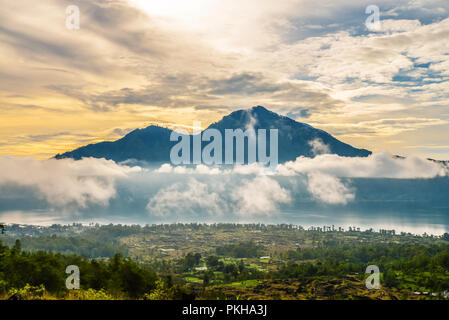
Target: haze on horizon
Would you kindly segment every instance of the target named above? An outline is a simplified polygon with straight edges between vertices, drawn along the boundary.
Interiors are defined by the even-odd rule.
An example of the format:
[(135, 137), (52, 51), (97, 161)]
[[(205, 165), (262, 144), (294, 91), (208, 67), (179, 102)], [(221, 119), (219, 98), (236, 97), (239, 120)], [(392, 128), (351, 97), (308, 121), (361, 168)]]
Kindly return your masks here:
[[(191, 126), (196, 119), (206, 126), (234, 110), (263, 105), (271, 110), (327, 131), (346, 143), (375, 151), (388, 151), (394, 154), (449, 159), (449, 53), (449, 3), (445, 0), (348, 1), (271, 0), (221, 1), (217, 0), (167, 1), (123, 0), (19, 0), (3, 1), (0, 10), (0, 155), (32, 156), (41, 160), (89, 143), (116, 139), (133, 129), (156, 123)], [(365, 11), (370, 4), (376, 4), (381, 10), (381, 30), (369, 31), (364, 23), (369, 15)], [(76, 4), (81, 10), (79, 30), (68, 30), (65, 25), (66, 7)]]

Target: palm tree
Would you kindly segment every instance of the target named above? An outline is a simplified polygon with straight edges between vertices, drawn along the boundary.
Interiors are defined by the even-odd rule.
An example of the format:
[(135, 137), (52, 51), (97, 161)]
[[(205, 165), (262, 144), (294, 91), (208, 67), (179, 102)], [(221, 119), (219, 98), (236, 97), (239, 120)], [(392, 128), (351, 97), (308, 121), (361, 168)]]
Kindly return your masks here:
[(5, 225), (4, 224), (0, 224), (1, 234), (4, 234), (5, 230)]

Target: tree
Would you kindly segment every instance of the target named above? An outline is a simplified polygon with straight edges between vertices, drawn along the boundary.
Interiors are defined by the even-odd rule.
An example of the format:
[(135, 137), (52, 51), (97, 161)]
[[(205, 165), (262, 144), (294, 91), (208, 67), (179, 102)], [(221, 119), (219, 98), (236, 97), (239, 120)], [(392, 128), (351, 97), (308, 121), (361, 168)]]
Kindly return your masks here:
[(201, 259), (201, 254), (197, 253), (196, 254), (190, 253), (188, 253), (184, 258), (182, 263), (182, 267), (184, 270), (188, 270), (199, 264)]
[(243, 272), (245, 268), (245, 264), (244, 264), (243, 260), (240, 260), (238, 267), (240, 273), (241, 273)]
[(395, 272), (389, 269), (388, 269), (384, 272), (383, 279), (383, 284), (387, 287), (391, 287), (395, 286), (397, 281), (396, 278)]
[(218, 257), (214, 255), (211, 255), (206, 258), (206, 266), (210, 268), (215, 267), (217, 266), (219, 262), (219, 258)]
[(232, 263), (228, 264), (226, 264), (224, 268), (224, 273), (227, 274), (234, 276), (234, 277), (238, 275), (238, 270), (236, 265)]
[(130, 296), (134, 298), (141, 294), (145, 293), (144, 284), (144, 279), (142, 275), (138, 271), (136, 267), (132, 264), (125, 262), (122, 266), (120, 272), (122, 287), (126, 291), (128, 292)]
[(13, 251), (17, 253), (20, 253), (22, 249), (21, 241), (18, 239), (17, 238), (13, 247)]
[(138, 298), (154, 290), (157, 276), (151, 269), (142, 267), (132, 260), (124, 259), (118, 254), (108, 262), (92, 260), (85, 257), (41, 251), (31, 252), (21, 252), (21, 243), (18, 239), (12, 249), (0, 243), (0, 291), (6, 292), (16, 289), (24, 288), (28, 285), (35, 287), (43, 286), (53, 294), (60, 294), (66, 292), (65, 282), (66, 276), (64, 271), (67, 265), (77, 265), (80, 269), (82, 275), (81, 280), (82, 289), (104, 290), (118, 297), (125, 297)]
[(205, 286), (209, 285), (210, 281), (210, 274), (209, 272), (205, 272), (203, 278), (203, 285)]
[(173, 276), (170, 274), (166, 276), (166, 284), (167, 288), (172, 288), (174, 283), (173, 282)]
[(200, 263), (201, 259), (201, 254), (199, 253), (195, 253), (194, 257), (195, 259), (195, 265), (198, 265)]

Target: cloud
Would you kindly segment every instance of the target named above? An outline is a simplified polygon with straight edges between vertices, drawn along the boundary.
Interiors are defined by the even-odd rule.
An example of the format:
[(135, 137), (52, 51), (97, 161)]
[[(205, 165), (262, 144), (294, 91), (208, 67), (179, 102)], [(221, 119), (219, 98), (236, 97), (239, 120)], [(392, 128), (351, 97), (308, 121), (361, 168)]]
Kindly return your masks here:
[(258, 163), (253, 163), (246, 165), (236, 165), (231, 168), (226, 169), (222, 167), (216, 166), (208, 166), (201, 164), (193, 167), (177, 166), (173, 166), (167, 163), (162, 165), (154, 172), (161, 173), (171, 173), (183, 175), (184, 174), (190, 174), (213, 175), (269, 175), (274, 173), (270, 169)]
[[(449, 173), (448, 167), (432, 161), (415, 157), (401, 158), (393, 156), (387, 153), (375, 153), (365, 158), (353, 157), (355, 158), (342, 157), (332, 154), (320, 154), (315, 151), (314, 153), (319, 155), (313, 158), (298, 157), (295, 161), (278, 166), (277, 170), (277, 174), (282, 175), (305, 175), (307, 179), (306, 185), (309, 192), (316, 200), (328, 204), (346, 204), (355, 199), (355, 189), (350, 187), (342, 178), (370, 178), (377, 179), (381, 178), (404, 179), (428, 179), (447, 176)], [(324, 146), (317, 141), (311, 144), (319, 150)]]
[(286, 116), (295, 120), (295, 119), (300, 118), (308, 118), (310, 117), (310, 113), (309, 109), (297, 108), (290, 110), (287, 111)]
[(68, 132), (59, 132), (55, 133), (47, 134), (34, 135), (30, 135), (24, 138), (24, 140), (28, 141), (39, 142), (45, 141), (58, 137), (64, 136), (68, 136), (82, 138), (91, 138), (91, 136), (87, 134), (75, 134)]
[(249, 178), (243, 178), (243, 176), (231, 174), (223, 175), (218, 179), (214, 177), (206, 177), (201, 173), (190, 171), (181, 173), (187, 175), (187, 180), (180, 178), (182, 180), (162, 189), (150, 198), (146, 208), (150, 216), (179, 219), (204, 216), (219, 218), (235, 216), (245, 218), (259, 216), (273, 216), (279, 214), (279, 205), (291, 203), (290, 191), (280, 186), (276, 180), (266, 176), (253, 176)]
[[(291, 184), (289, 187), (282, 187), (275, 178), (286, 176), (295, 177), (304, 184), (308, 193), (318, 202), (334, 205), (338, 204), (343, 205), (355, 200), (356, 189), (350, 186), (349, 178), (368, 178), (377, 179), (381, 178), (400, 179), (429, 179), (447, 176), (449, 172), (447, 167), (439, 163), (416, 157), (400, 158), (387, 153), (375, 153), (368, 157), (358, 158), (341, 157), (333, 154), (328, 154), (328, 147), (320, 141), (315, 140), (310, 143), (314, 150), (315, 158), (299, 157), (294, 161), (279, 165), (275, 172), (269, 170), (258, 164), (238, 166), (232, 169), (209, 168), (201, 165), (195, 168), (173, 167), (166, 164), (156, 171), (167, 173), (175, 173), (183, 175), (220, 175), (233, 178), (220, 188), (224, 192), (220, 197), (220, 202), (228, 204), (226, 209), (239, 215), (269, 215), (277, 212), (280, 204), (287, 204), (291, 202), (292, 193), (296, 192)], [(239, 181), (237, 185), (230, 182), (235, 180)], [(252, 179), (245, 178), (248, 174)], [(230, 198), (234, 203), (227, 198), (230, 193)], [(221, 184), (215, 182), (215, 186)]]
[(117, 179), (126, 178), (130, 173), (142, 170), (137, 167), (129, 167), (119, 165), (112, 161), (101, 159), (86, 158), (79, 161), (75, 161), (71, 159), (56, 160), (54, 159), (40, 161), (32, 158), (4, 157), (0, 157), (0, 186), (5, 187), (11, 186), (16, 187), (30, 187), (37, 190), (40, 197), (46, 200), (51, 206), (62, 207), (72, 204), (74, 204), (82, 208), (91, 203), (103, 205), (107, 205), (110, 199), (116, 195), (115, 183)]
[(173, 166), (167, 163), (162, 165), (161, 164), (160, 168), (156, 169), (155, 172), (159, 173), (163, 173), (186, 174), (200, 174), (204, 175), (213, 174), (223, 174), (227, 172), (225, 171), (224, 171), (217, 167), (207, 166), (202, 164), (198, 165), (193, 168), (189, 168), (184, 166)]
[[(409, 123), (406, 131), (417, 131), (431, 143), (441, 144), (440, 138), (432, 132), (442, 122), (449, 120), (448, 114), (435, 112), (436, 108), (447, 105), (449, 65), (446, 46), (439, 40), (448, 38), (448, 1), (378, 0), (384, 32), (368, 32), (364, 24), (366, 6), (373, 3), (368, 0), (355, 1), (269, 0), (251, 0), (243, 2), (211, 0), (173, 1), (168, 6), (159, 1), (129, 0), (104, 0), (78, 1), (81, 12), (81, 30), (69, 31), (64, 26), (65, 7), (74, 4), (67, 0), (19, 0), (3, 4), (0, 13), (0, 20), (4, 22), (0, 30), (2, 68), (0, 74), (1, 126), (7, 128), (0, 134), (1, 154), (40, 154), (43, 147), (31, 137), (67, 131), (87, 133), (96, 141), (104, 139), (111, 128), (136, 128), (150, 120), (169, 121), (191, 126), (192, 120), (202, 119), (210, 123), (217, 121), (225, 111), (260, 104), (295, 118), (301, 117), (318, 124), (336, 123), (328, 127), (332, 134), (348, 132), (348, 142), (379, 150), (387, 143), (389, 136), (401, 134), (404, 130), (394, 130), (395, 124), (386, 123), (378, 130), (354, 127), (356, 123), (407, 118), (440, 120), (424, 125)], [(58, 153), (73, 145), (70, 136), (60, 136), (57, 143), (46, 144), (45, 153)], [(30, 142), (4, 145), (3, 141), (20, 131)], [(37, 125), (22, 125), (22, 120), (30, 124), (33, 119), (40, 119), (39, 127), (52, 128), (51, 132), (38, 132)], [(414, 141), (403, 139), (404, 147)]]
[[(314, 141), (310, 143), (315, 149), (316, 158), (299, 157), (294, 161), (279, 165), (275, 172), (271, 171), (258, 164), (237, 166), (232, 169), (212, 168), (200, 165), (195, 168), (173, 167), (168, 164), (162, 165), (156, 172), (168, 174), (175, 174), (187, 176), (213, 176), (204, 182), (208, 185), (196, 185), (197, 191), (205, 197), (210, 194), (220, 206), (219, 215), (225, 212), (239, 216), (249, 216), (272, 215), (279, 211), (279, 205), (287, 205), (292, 202), (292, 198), (298, 191), (293, 183), (281, 186), (278, 179), (282, 177), (293, 177), (303, 185), (312, 198), (319, 202), (334, 205), (343, 205), (355, 200), (356, 189), (350, 186), (350, 178), (368, 178), (377, 179), (381, 178), (400, 179), (431, 179), (448, 175), (448, 168), (439, 163), (417, 157), (399, 158), (386, 153), (377, 153), (365, 158), (351, 158), (330, 154), (322, 154), (328, 152), (328, 148), (320, 141)], [(183, 203), (171, 202), (167, 199), (174, 199), (179, 193), (178, 188), (183, 184), (175, 184), (176, 188), (170, 186), (171, 196), (166, 196), (168, 190), (164, 190), (162, 198), (167, 207), (167, 212), (172, 212), (175, 206), (181, 212), (183, 207), (190, 208), (200, 203), (197, 196), (191, 196), (189, 192), (182, 194)], [(209, 189), (212, 185), (219, 188), (220, 192), (213, 192)], [(206, 207), (206, 212), (213, 212), (209, 203)], [(149, 203), (158, 203), (157, 195)], [(224, 185), (221, 181), (223, 177), (227, 179)], [(188, 190), (187, 185), (183, 186)]]
[(292, 202), (290, 191), (281, 187), (278, 182), (273, 179), (266, 176), (259, 176), (251, 180), (247, 179), (242, 181), (241, 185), (234, 189), (231, 194), (231, 198), (235, 201), (237, 201), (238, 214), (242, 216), (250, 216), (271, 215), (276, 214), (279, 210), (278, 204), (286, 204)]
[(312, 149), (311, 150), (312, 154), (316, 156), (316, 155), (323, 154), (328, 154), (330, 153), (330, 149), (328, 145), (324, 143), (321, 139), (318, 138), (311, 141), (309, 141), (309, 145), (310, 145)]
[(224, 94), (242, 94), (249, 95), (261, 93), (272, 93), (280, 90), (280, 87), (268, 82), (263, 82), (264, 78), (263, 74), (242, 73), (242, 74), (233, 75), (229, 78), (221, 80), (212, 80), (210, 83), (210, 93), (213, 94), (223, 95)]
[(423, 24), (418, 20), (403, 20), (399, 19), (395, 20), (391, 19), (386, 19), (388, 20), (382, 20), (381, 22), (381, 26), (380, 31), (383, 32), (399, 32), (410, 31), (414, 31), (419, 28)]
[(354, 192), (339, 179), (331, 175), (318, 172), (312, 172), (307, 174), (308, 181), (307, 188), (313, 197), (322, 202), (328, 204), (346, 204), (350, 201), (354, 200), (355, 197)]
[(346, 124), (340, 123), (312, 123), (310, 124), (327, 130), (332, 130), (335, 134), (349, 136), (355, 135), (356, 136), (393, 136), (400, 133), (413, 131), (422, 128), (447, 124), (449, 123), (449, 121), (436, 118), (427, 118), (405, 117), (404, 118), (386, 119), (381, 119), (369, 121), (362, 121), (355, 123)]
[(448, 168), (439, 163), (417, 157), (398, 158), (386, 153), (375, 153), (365, 158), (353, 157), (354, 158), (342, 157), (332, 154), (319, 155), (313, 158), (298, 157), (295, 161), (286, 163), (278, 166), (278, 173), (282, 175), (290, 175), (305, 174), (317, 172), (337, 177), (350, 178), (382, 178), (405, 179), (429, 179), (448, 175)]
[[(420, 190), (430, 184), (442, 183), (442, 191), (447, 183), (448, 168), (439, 163), (415, 157), (400, 158), (384, 153), (377, 153), (365, 158), (349, 158), (328, 154), (320, 154), (313, 158), (299, 158), (281, 165), (275, 170), (256, 164), (227, 167), (210, 167), (202, 165), (186, 167), (164, 164), (159, 167), (138, 167), (101, 159), (90, 158), (76, 161), (70, 159), (56, 160), (37, 160), (30, 158), (0, 157), (0, 218), (4, 221), (16, 220), (31, 221), (51, 220), (58, 221), (141, 221), (147, 222), (206, 221), (260, 221), (264, 219), (282, 218), (286, 213), (298, 212), (307, 209), (359, 204), (368, 199), (409, 198), (419, 201), (427, 201), (430, 196)], [(394, 196), (390, 186), (399, 184), (405, 187)], [(395, 183), (382, 181), (383, 178), (396, 179)], [(439, 191), (435, 191), (435, 197), (439, 200)]]
[(150, 214), (159, 217), (176, 217), (180, 219), (187, 217), (196, 216), (200, 214), (205, 214), (213, 216), (221, 216), (226, 210), (227, 205), (217, 191), (211, 190), (212, 185), (200, 182), (194, 178), (190, 178), (187, 183), (176, 183), (159, 191), (150, 199), (146, 208)]
[[(428, 155), (448, 155), (443, 133), (448, 130), (449, 114), (444, 110), (449, 102), (449, 66), (446, 40), (449, 33), (448, 2), (444, 0), (379, 0), (383, 30), (371, 33), (365, 29), (365, 9), (372, 1), (331, 0), (315, 1), (311, 0), (183, 1), (164, 5), (162, 1), (137, 1), (139, 6), (129, 6), (130, 1), (110, 0), (80, 1), (81, 29), (73, 33), (64, 27), (65, 7), (74, 1), (46, 0), (42, 1), (18, 0), (3, 3), (0, 12), (1, 67), (0, 78), (1, 127), (0, 152), (6, 154), (46, 155), (71, 149), (75, 141), (83, 144), (123, 134), (150, 121), (180, 123), (185, 126), (202, 117), (212, 122), (228, 111), (261, 104), (294, 118), (307, 118), (310, 124), (344, 136), (350, 143), (376, 150), (393, 140), (401, 141), (392, 152), (397, 154), (411, 150), (411, 146), (418, 146)], [(448, 171), (437, 164), (418, 158), (396, 159), (384, 153), (361, 159), (350, 159), (327, 155), (326, 147), (316, 141), (311, 144), (317, 155), (314, 159), (301, 158), (282, 166), (274, 173), (254, 165), (228, 169), (199, 166), (192, 168), (164, 166), (153, 172), (142, 171), (141, 191), (145, 204), (160, 191), (161, 201), (152, 202), (161, 214), (169, 204), (167, 194), (174, 191), (182, 199), (188, 198), (189, 186), (195, 186), (199, 192), (192, 199), (208, 192), (233, 204), (222, 206), (230, 213), (252, 212), (248, 205), (253, 198), (269, 201), (262, 207), (274, 212), (289, 204), (287, 194), (294, 201), (296, 194), (282, 179), (283, 174), (304, 181), (305, 190), (318, 201), (352, 200), (345, 196), (346, 177), (430, 178), (444, 176)], [(93, 169), (89, 176), (82, 175), (77, 164), (2, 159), (1, 182), (34, 188), (54, 207), (71, 203), (87, 209), (93, 204), (105, 205), (123, 192), (137, 193), (131, 185), (138, 178), (124, 166), (104, 162), (82, 162)], [(225, 176), (230, 177), (230, 186), (241, 191), (242, 198), (224, 185), (225, 195), (212, 186)], [(201, 207), (207, 212), (215, 210), (194, 200), (190, 209)], [(271, 201), (270, 192), (277, 195), (281, 201)], [(115, 185), (127, 183), (125, 190), (118, 190)], [(97, 167), (110, 170), (96, 175)], [(329, 186), (319, 184), (320, 178), (329, 181)], [(274, 189), (266, 188), (267, 179)]]

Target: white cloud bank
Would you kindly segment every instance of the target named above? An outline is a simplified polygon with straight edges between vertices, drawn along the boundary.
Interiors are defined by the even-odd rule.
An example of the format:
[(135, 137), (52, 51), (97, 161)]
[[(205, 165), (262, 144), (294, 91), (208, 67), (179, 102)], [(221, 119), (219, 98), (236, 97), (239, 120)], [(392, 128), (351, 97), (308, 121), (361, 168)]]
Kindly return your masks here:
[(350, 201), (354, 200), (355, 196), (354, 191), (342, 182), (337, 178), (333, 176), (319, 172), (312, 172), (307, 175), (308, 179), (307, 189), (314, 198), (324, 203), (333, 204), (346, 204)]
[(234, 214), (240, 217), (268, 216), (278, 212), (280, 204), (289, 204), (292, 200), (290, 191), (281, 187), (277, 181), (267, 176), (256, 176), (251, 178), (243, 177), (239, 175), (220, 176), (219, 178), (208, 176), (200, 182), (201, 175), (191, 173), (190, 171), (188, 181), (178, 182), (161, 190), (151, 197), (146, 208), (148, 212), (151, 216), (162, 217), (190, 217), (205, 214), (212, 217), (221, 217), (227, 214)]
[(419, 185), (419, 180), (448, 176), (448, 168), (440, 163), (414, 157), (398, 158), (386, 153), (377, 153), (365, 158), (348, 158), (330, 154), (321, 154), (313, 158), (300, 157), (293, 161), (280, 165), (274, 171), (255, 164), (230, 168), (209, 167), (200, 165), (195, 167), (174, 167), (166, 163), (158, 168), (147, 169), (119, 164), (112, 161), (91, 158), (75, 161), (70, 159), (41, 161), (30, 158), (0, 157), (0, 218), (4, 219), (10, 212), (22, 212), (22, 216), (44, 215), (55, 218), (80, 216), (97, 217), (97, 213), (108, 216), (120, 215), (126, 218), (135, 215), (145, 216), (153, 219), (181, 221), (188, 218), (199, 220), (203, 217), (246, 220), (254, 218), (273, 217), (282, 213), (284, 209), (301, 208), (303, 200), (330, 205), (345, 205), (358, 200), (357, 178), (377, 178), (412, 179), (410, 183)]
[(448, 175), (448, 168), (438, 163), (417, 157), (398, 158), (386, 153), (375, 153), (370, 156), (362, 158), (358, 157), (342, 157), (332, 154), (319, 155), (314, 158), (299, 157), (293, 162), (288, 162), (278, 167), (278, 174), (285, 175), (293, 175), (319, 172), (338, 177), (351, 178), (385, 178), (406, 179), (431, 178), (440, 177)]
[(266, 176), (259, 176), (251, 180), (244, 180), (242, 184), (233, 191), (231, 195), (232, 199), (238, 201), (238, 213), (245, 215), (267, 215), (272, 214), (277, 211), (279, 204), (290, 203), (292, 199), (290, 191), (281, 187), (277, 181)]
[(187, 183), (176, 183), (157, 192), (150, 200), (146, 208), (151, 215), (160, 217), (177, 215), (175, 216), (190, 216), (195, 215), (201, 212), (211, 215), (221, 216), (223, 213), (223, 209), (227, 206), (218, 192), (210, 190), (212, 186), (201, 182), (191, 177)]
[[(155, 172), (194, 176), (195, 175), (218, 175), (231, 177), (249, 175), (255, 178), (249, 178), (239, 177), (237, 186), (227, 181), (226, 186), (221, 182), (222, 178), (218, 176), (214, 181), (215, 187), (220, 185), (222, 193), (208, 193), (203, 186), (193, 193), (197, 194), (198, 190), (204, 191), (205, 197), (214, 196), (221, 205), (219, 209), (212, 210), (210, 203), (201, 203), (206, 211), (222, 214), (223, 208), (241, 215), (268, 215), (276, 211), (279, 205), (291, 203), (293, 191), (282, 187), (272, 178), (285, 176), (298, 177), (304, 181), (307, 191), (313, 199), (322, 203), (334, 205), (343, 205), (355, 200), (356, 192), (344, 178), (380, 178), (403, 179), (429, 179), (448, 175), (448, 168), (439, 163), (417, 157), (399, 158), (387, 153), (375, 153), (368, 157), (343, 157), (332, 154), (322, 154), (329, 152), (329, 148), (317, 139), (310, 143), (315, 149), (316, 158), (299, 157), (294, 161), (279, 165), (275, 172), (267, 170), (262, 166), (255, 164), (244, 166), (237, 166), (232, 169), (223, 169), (207, 167), (202, 165), (190, 168), (182, 167), (174, 167), (166, 163)], [(163, 197), (157, 195), (150, 200), (150, 204), (157, 204), (154, 209), (152, 206), (147, 207), (150, 214), (173, 211), (174, 206), (182, 210), (186, 209), (169, 201), (175, 199), (179, 195), (179, 191), (170, 187), (162, 193)], [(189, 208), (200, 204), (196, 197), (183, 196), (183, 204)], [(235, 201), (231, 206), (230, 201)]]
[(64, 206), (70, 204), (75, 204), (82, 208), (86, 207), (90, 203), (95, 203), (103, 205), (107, 205), (110, 199), (116, 195), (115, 181), (120, 178), (126, 178), (129, 173), (142, 170), (137, 167), (130, 167), (118, 165), (114, 161), (110, 161), (102, 159), (86, 158), (79, 161), (68, 159), (58, 160), (54, 159), (44, 160), (37, 160), (33, 158), (27, 158), (11, 157), (7, 157), (0, 157), (0, 186), (10, 185), (24, 187), (31, 187), (36, 189), (40, 192), (40, 196), (46, 200), (50, 205), (59, 206)]

